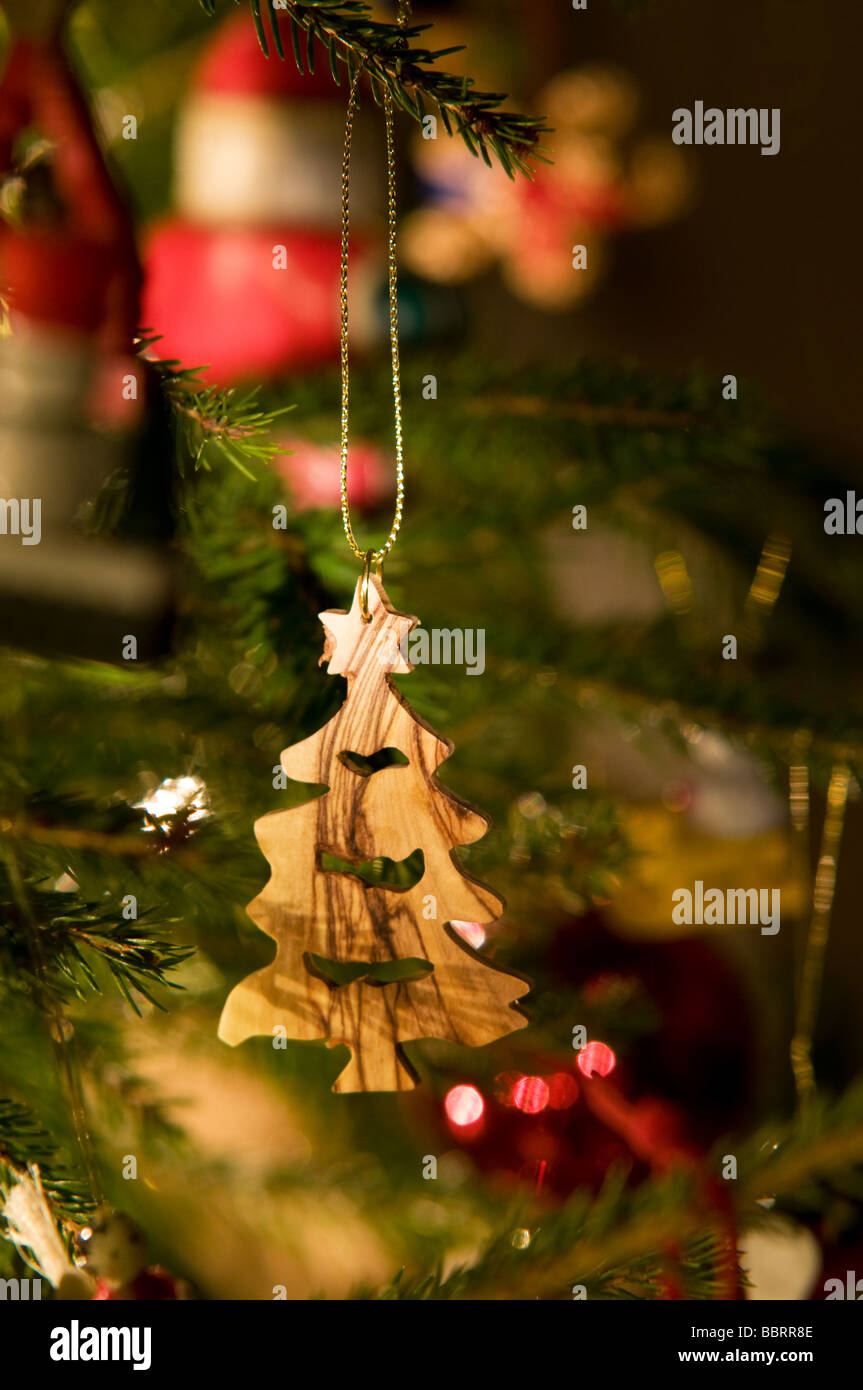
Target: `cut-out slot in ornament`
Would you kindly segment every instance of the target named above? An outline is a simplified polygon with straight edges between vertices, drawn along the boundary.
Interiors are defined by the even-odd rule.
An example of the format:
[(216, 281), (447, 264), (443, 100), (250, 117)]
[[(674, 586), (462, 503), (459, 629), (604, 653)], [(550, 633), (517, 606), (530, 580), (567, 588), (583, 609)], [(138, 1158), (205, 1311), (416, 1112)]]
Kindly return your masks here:
[(417, 850), (399, 862), (386, 857), (380, 857), (374, 860), (361, 860), (345, 859), (322, 850), (318, 857), (319, 867), (325, 872), (352, 875), (365, 883), (396, 892), (405, 891), (419, 882), (424, 873), (424, 858), (421, 850)]
[(305, 959), (308, 969), (332, 986), (341, 986), (361, 980), (368, 983), (382, 985), (394, 982), (425, 978), (434, 968), (430, 962), (416, 958), (384, 962), (333, 962), (307, 952)]
[[(440, 784), (435, 772), (454, 748), (414, 712), (389, 677), (411, 671), (402, 643), (418, 620), (392, 609), (380, 579), (368, 576), (368, 622), (362, 618), (359, 583), (350, 612), (327, 611), (319, 615), (327, 634), (323, 657), (329, 673), (346, 676), (348, 692), (342, 708), (319, 732), (282, 752), (282, 767), (292, 780), (326, 785), (330, 790), (309, 802), (261, 817), (254, 830), (273, 873), (248, 910), (250, 916), (278, 945), (273, 963), (237, 984), (224, 1005), (219, 1036), (232, 1045), (283, 1026), (289, 1038), (347, 1044), (352, 1056), (332, 1088), (338, 1092), (410, 1089), (416, 1076), (402, 1051), (403, 1042), (430, 1037), (473, 1046), (483, 1045), (526, 1025), (516, 1002), (527, 993), (529, 983), (483, 959), (446, 928), (448, 922), (489, 923), (501, 915), (502, 899), (459, 867), (451, 850), (479, 839), (487, 830), (487, 819)], [(420, 846), (422, 877), (401, 892), (360, 879), (355, 864), (386, 860), (401, 866)], [(395, 749), (404, 757), (361, 776), (342, 754), (373, 764), (381, 751)], [(323, 854), (347, 863), (349, 872), (325, 870)], [(340, 984), (331, 975), (338, 966), (348, 967)], [(420, 976), (413, 972), (420, 964), (434, 967)], [(409, 966), (409, 979), (398, 970), (399, 963)]]
[(397, 748), (384, 748), (369, 756), (365, 757), (353, 751), (340, 752), (338, 756), (342, 764), (361, 776), (369, 776), (387, 767), (394, 766), (409, 766), (409, 759)]

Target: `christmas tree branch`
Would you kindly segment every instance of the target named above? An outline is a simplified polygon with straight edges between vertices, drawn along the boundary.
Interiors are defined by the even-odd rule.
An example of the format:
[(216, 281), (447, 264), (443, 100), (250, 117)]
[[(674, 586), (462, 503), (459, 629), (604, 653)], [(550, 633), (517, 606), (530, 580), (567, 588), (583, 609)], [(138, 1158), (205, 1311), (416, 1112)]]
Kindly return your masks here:
[[(311, 73), (316, 69), (316, 43), (337, 84), (343, 64), (350, 83), (362, 64), (370, 78), (373, 95), (380, 105), (384, 89), (396, 104), (420, 122), (431, 106), (438, 113), (447, 134), (459, 133), (470, 151), (490, 165), (494, 156), (511, 178), (517, 170), (530, 177), (529, 157), (544, 158), (537, 145), (548, 128), (540, 120), (499, 108), (506, 95), (476, 90), (470, 78), (453, 75), (433, 65), (461, 47), (437, 50), (411, 43), (432, 26), (391, 23), (373, 20), (371, 8), (360, 0), (249, 0), (262, 50), (269, 55), (268, 27), (278, 59), (285, 59), (285, 46), (278, 19), (287, 17), (293, 56), (301, 73), (304, 69), (304, 56), (299, 34), (305, 33), (305, 65)], [(215, 13), (215, 0), (200, 0), (206, 12)]]
[(73, 1225), (92, 1209), (93, 1203), (86, 1190), (57, 1159), (57, 1146), (49, 1133), (24, 1104), (0, 1096), (0, 1193), (9, 1186), (10, 1180), (26, 1174), (31, 1165), (38, 1164), (44, 1191), (64, 1224)]
[(253, 465), (268, 465), (280, 451), (279, 443), (272, 438), (272, 426), (295, 407), (288, 405), (266, 410), (259, 408), (257, 387), (240, 392), (237, 388), (222, 388), (206, 384), (200, 377), (201, 367), (184, 368), (175, 360), (160, 359), (149, 354), (159, 338), (147, 337), (138, 342), (138, 350), (160, 377), (164, 393), (174, 412), (183, 449), (195, 469), (211, 467), (211, 454), (216, 451), (248, 478), (254, 478)]
[(151, 991), (152, 984), (177, 989), (165, 976), (192, 953), (157, 936), (151, 923), (143, 924), (152, 913), (142, 913), (134, 919), (119, 918), (116, 909), (85, 901), (81, 893), (40, 889), (31, 877), (26, 881), (14, 855), (9, 856), (6, 869), (0, 873), (0, 977), (6, 990), (27, 981), (38, 1004), (50, 1017), (59, 1016), (61, 999), (70, 992), (81, 999), (88, 989), (100, 993), (100, 984), (93, 965), (98, 961), (105, 967), (123, 997), (137, 1013), (136, 992), (157, 1007), (162, 1007)]

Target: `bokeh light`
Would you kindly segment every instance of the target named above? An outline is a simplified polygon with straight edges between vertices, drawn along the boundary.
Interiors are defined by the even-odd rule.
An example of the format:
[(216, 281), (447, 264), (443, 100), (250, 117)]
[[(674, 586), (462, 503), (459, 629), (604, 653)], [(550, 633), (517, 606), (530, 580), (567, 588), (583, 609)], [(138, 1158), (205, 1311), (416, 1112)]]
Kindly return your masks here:
[(549, 1087), (543, 1078), (536, 1076), (525, 1076), (519, 1077), (513, 1088), (512, 1097), (514, 1106), (526, 1114), (537, 1114), (547, 1107), (549, 1099)]
[(447, 1116), (451, 1123), (460, 1127), (469, 1126), (476, 1123), (482, 1116), (485, 1108), (483, 1098), (477, 1089), (470, 1085), (458, 1085), (449, 1091), (445, 1099), (444, 1105)]
[(135, 809), (144, 809), (151, 819), (142, 827), (149, 832), (155, 828), (152, 822), (184, 812), (188, 822), (196, 822), (210, 815), (207, 789), (202, 779), (189, 775), (175, 778), (165, 779), (142, 799), (134, 803)]
[(591, 1041), (582, 1048), (577, 1055), (577, 1064), (579, 1069), (584, 1075), (589, 1077), (593, 1075), (606, 1076), (614, 1069), (616, 1062), (615, 1054), (607, 1045), (598, 1041)]

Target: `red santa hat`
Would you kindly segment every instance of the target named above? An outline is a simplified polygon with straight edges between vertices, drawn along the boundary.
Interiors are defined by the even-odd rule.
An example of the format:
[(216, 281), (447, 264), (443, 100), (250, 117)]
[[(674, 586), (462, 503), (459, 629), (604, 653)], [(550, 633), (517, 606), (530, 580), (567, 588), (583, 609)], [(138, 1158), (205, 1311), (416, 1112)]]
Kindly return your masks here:
[(244, 11), (235, 14), (220, 27), (200, 58), (193, 81), (194, 88), (199, 92), (291, 99), (332, 101), (334, 86), (328, 60), (318, 47), (316, 55), (319, 59), (313, 72), (309, 71), (306, 34), (300, 35), (300, 49), (305, 73), (300, 73), (294, 58), (286, 19), (279, 19), (279, 29), (285, 54), (285, 60), (279, 59), (270, 40), (270, 57), (264, 54), (248, 12)]

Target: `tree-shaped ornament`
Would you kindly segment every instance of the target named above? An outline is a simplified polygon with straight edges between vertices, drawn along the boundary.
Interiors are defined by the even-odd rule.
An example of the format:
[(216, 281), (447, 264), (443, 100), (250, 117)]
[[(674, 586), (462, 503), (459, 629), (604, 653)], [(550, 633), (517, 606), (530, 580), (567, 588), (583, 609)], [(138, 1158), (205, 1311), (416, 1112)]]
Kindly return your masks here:
[[(526, 1025), (512, 1005), (528, 991), (528, 984), (485, 961), (454, 933), (452, 922), (488, 923), (500, 916), (501, 898), (458, 866), (451, 850), (481, 838), (488, 820), (441, 785), (435, 771), (454, 749), (414, 712), (389, 677), (413, 669), (404, 654), (407, 636), (419, 621), (392, 608), (380, 579), (368, 576), (368, 622), (363, 619), (360, 579), (351, 612), (327, 611), (319, 615), (327, 634), (322, 663), (347, 680), (348, 696), (338, 713), (317, 733), (281, 753), (282, 767), (292, 780), (327, 786), (327, 792), (289, 810), (269, 814), (256, 821), (255, 832), (273, 875), (247, 910), (255, 923), (278, 943), (275, 961), (234, 987), (223, 1012), (218, 1035), (230, 1044), (283, 1027), (288, 1038), (346, 1043), (353, 1055), (333, 1087), (338, 1092), (410, 1089), (416, 1080), (400, 1044), (429, 1036), (476, 1047)], [(371, 861), (381, 861), (404, 878), (422, 857), (411, 885), (367, 880)]]
[(310, 800), (292, 809), (263, 816), (254, 829), (273, 873), (247, 912), (278, 944), (274, 962), (234, 987), (222, 1014), (219, 1037), (233, 1045), (256, 1033), (348, 1045), (352, 1057), (333, 1087), (338, 1092), (410, 1089), (416, 1081), (401, 1044), (412, 1039), (437, 1038), (478, 1046), (525, 1025), (513, 1005), (529, 988), (483, 959), (453, 932), (453, 923), (486, 923), (500, 916), (501, 899), (461, 869), (451, 851), (484, 835), (487, 819), (440, 785), (435, 771), (453, 748), (413, 712), (389, 677), (411, 671), (405, 652), (408, 635), (419, 621), (392, 608), (378, 574), (400, 531), (404, 495), (403, 442), (399, 362), (393, 102), (384, 88), (387, 144), (389, 300), (396, 449), (396, 503), (391, 533), (378, 551), (361, 551), (353, 532), (348, 501), (348, 314), (349, 184), (353, 118), (363, 63), (353, 77), (348, 102), (342, 176), (342, 236), (340, 290), (342, 387), (341, 490), (343, 527), (351, 550), (364, 565), (350, 612), (331, 610), (319, 615), (327, 634), (323, 657), (330, 673), (346, 677), (347, 697), (339, 712), (318, 733), (282, 752), (282, 765), (289, 778), (310, 785)]

